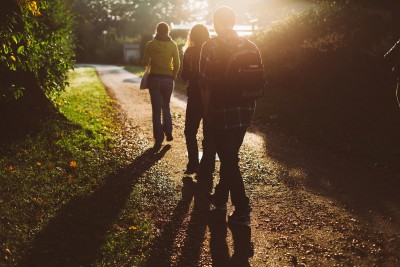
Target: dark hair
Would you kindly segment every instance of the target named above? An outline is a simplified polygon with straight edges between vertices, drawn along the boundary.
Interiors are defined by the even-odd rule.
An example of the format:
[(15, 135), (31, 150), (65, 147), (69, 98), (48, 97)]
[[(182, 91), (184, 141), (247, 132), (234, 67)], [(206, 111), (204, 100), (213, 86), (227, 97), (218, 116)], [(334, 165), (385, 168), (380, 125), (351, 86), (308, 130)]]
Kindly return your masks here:
[(156, 33), (159, 34), (169, 34), (169, 31), (170, 29), (167, 23), (163, 22), (161, 22), (157, 25), (156, 29)]
[(227, 6), (223, 6), (221, 7), (220, 7), (214, 12), (213, 17), (214, 23), (216, 22), (225, 26), (234, 26), (236, 22), (236, 17), (235, 13), (233, 9)]
[(189, 31), (185, 46), (184, 46), (183, 50), (185, 51), (188, 47), (196, 46), (200, 46), (209, 39), (210, 39), (210, 35), (208, 29), (205, 25), (201, 24), (197, 24)]

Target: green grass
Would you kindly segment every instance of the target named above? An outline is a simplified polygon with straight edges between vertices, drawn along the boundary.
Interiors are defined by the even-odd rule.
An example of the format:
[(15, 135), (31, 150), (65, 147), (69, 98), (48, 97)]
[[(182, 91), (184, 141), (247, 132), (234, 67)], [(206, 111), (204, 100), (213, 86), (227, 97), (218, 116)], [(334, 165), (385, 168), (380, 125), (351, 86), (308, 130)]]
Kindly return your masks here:
[[(116, 136), (121, 136), (114, 120), (115, 114), (110, 99), (96, 75), (94, 69), (81, 67), (70, 72), (70, 86), (61, 96), (57, 102), (60, 112), (66, 117), (55, 116), (43, 123), (38, 132), (26, 136), (0, 148), (0, 219), (0, 266), (15, 266), (32, 247), (39, 234), (46, 230), (50, 222), (57, 221), (60, 209), (68, 205), (73, 199), (88, 198), (105, 184), (110, 175), (125, 167), (127, 159), (122, 153), (116, 153)], [(115, 221), (114, 227), (107, 232), (100, 256), (97, 260), (98, 265), (114, 265), (114, 262), (138, 264), (145, 258), (144, 250), (151, 238), (150, 223), (137, 205), (140, 194), (133, 192)], [(136, 254), (126, 255), (125, 251), (136, 251)]]

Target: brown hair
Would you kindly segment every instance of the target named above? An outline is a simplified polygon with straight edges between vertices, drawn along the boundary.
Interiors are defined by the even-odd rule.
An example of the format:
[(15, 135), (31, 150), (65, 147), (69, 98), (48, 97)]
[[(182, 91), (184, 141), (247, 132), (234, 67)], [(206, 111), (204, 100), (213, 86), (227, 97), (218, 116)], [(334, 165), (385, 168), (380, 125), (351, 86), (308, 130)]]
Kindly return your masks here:
[(210, 35), (208, 29), (205, 25), (201, 24), (197, 24), (189, 31), (185, 46), (184, 46), (183, 50), (185, 51), (188, 47), (196, 46), (200, 46), (209, 39), (210, 39)]
[(157, 26), (156, 29), (156, 33), (159, 34), (167, 34), (168, 36), (169, 32), (170, 28), (169, 28), (168, 24), (164, 22), (160, 22)]
[(227, 6), (224, 6), (220, 7), (214, 12), (213, 17), (214, 23), (216, 22), (224, 26), (232, 27), (235, 25), (236, 21), (236, 17), (235, 13), (233, 9)]

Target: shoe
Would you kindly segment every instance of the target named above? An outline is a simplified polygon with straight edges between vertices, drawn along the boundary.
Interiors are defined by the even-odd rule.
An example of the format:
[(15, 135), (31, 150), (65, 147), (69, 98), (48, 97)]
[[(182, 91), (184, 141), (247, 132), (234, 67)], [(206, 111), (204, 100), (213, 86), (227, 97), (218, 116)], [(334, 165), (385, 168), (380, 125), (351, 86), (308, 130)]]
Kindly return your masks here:
[(248, 209), (244, 211), (240, 211), (236, 210), (229, 215), (228, 218), (228, 223), (236, 224), (241, 225), (250, 225), (250, 216), (251, 208), (248, 208)]
[(169, 141), (173, 141), (173, 138), (172, 133), (168, 133), (170, 134), (166, 134), (166, 140)]
[(216, 199), (215, 194), (209, 194), (208, 197), (209, 200), (212, 205), (214, 206), (215, 210), (221, 211), (225, 211), (226, 213), (227, 208), (227, 206), (226, 202), (222, 202)]

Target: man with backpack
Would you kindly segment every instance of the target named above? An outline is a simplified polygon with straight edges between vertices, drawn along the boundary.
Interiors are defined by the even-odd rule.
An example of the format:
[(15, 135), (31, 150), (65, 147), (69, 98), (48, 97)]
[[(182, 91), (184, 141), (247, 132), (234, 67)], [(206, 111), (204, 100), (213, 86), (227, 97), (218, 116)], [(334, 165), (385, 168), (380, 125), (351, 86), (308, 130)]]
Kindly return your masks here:
[(259, 51), (253, 43), (237, 35), (233, 28), (236, 22), (235, 12), (230, 8), (225, 6), (217, 9), (214, 13), (214, 26), (217, 36), (211, 39), (204, 44), (201, 51), (199, 67), (199, 85), (201, 89), (204, 110), (221, 164), (219, 182), (216, 187), (214, 194), (210, 195), (210, 201), (216, 210), (226, 211), (229, 194), (235, 209), (228, 217), (228, 222), (241, 225), (250, 225), (250, 214), (251, 210), (249, 199), (246, 194), (244, 183), (239, 167), (239, 158), (238, 154), (247, 129), (251, 124), (255, 108), (255, 98), (261, 96), (265, 83), (263, 79), (263, 68)]

